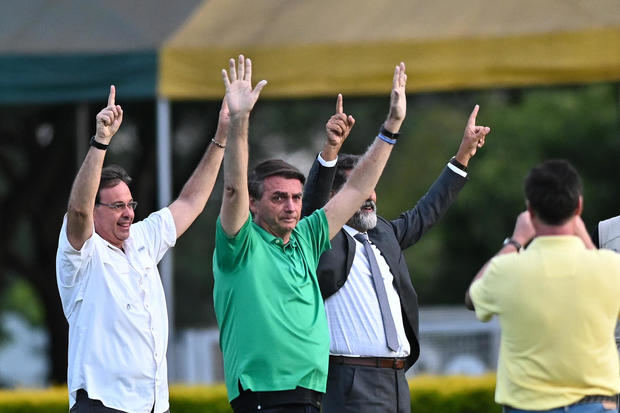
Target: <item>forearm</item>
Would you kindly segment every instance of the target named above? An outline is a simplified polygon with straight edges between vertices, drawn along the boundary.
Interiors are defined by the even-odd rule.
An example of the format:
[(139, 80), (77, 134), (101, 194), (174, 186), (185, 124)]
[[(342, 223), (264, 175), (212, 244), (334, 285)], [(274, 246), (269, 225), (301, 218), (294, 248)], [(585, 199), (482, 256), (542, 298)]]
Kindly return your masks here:
[(106, 151), (90, 147), (84, 160), (73, 183), (69, 198), (67, 214), (67, 234), (69, 241), (74, 248), (80, 249), (85, 241), (89, 238), (92, 233), (93, 217), (93, 212), (95, 205), (95, 201)]
[(340, 148), (340, 146), (336, 146), (327, 144), (325, 144), (320, 154), (322, 158), (326, 161), (332, 161), (337, 159)]
[(249, 112), (248, 114), (235, 116), (231, 120), (229, 139), (224, 157), (224, 191), (220, 215), (220, 220), (222, 227), (227, 234), (232, 235), (236, 234), (246, 221), (249, 213), (249, 201), (247, 177), (249, 153), (248, 148), (248, 140)]
[[(208, 147), (196, 168), (184, 186), (178, 198), (169, 207), (174, 219), (178, 238), (182, 235), (202, 212), (211, 194), (214, 187), (224, 154), (224, 149), (210, 142)], [(217, 140), (217, 134), (215, 140), (226, 143), (226, 137)]]

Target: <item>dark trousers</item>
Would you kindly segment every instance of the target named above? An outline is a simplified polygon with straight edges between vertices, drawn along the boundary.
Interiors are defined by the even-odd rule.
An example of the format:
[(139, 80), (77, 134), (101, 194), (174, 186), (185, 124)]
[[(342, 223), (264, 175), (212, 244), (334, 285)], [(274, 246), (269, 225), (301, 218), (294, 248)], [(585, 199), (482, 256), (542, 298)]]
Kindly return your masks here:
[[(120, 410), (114, 409), (104, 406), (102, 402), (98, 400), (90, 399), (86, 391), (82, 389), (78, 389), (76, 397), (76, 403), (70, 408), (70, 413), (126, 413)], [(165, 412), (169, 413), (169, 411)]]
[(410, 396), (408, 384), (404, 369), (368, 367), (330, 363), (327, 386), (327, 391), (323, 398), (322, 413), (411, 413)]
[(240, 392), (239, 396), (230, 402), (233, 409), (234, 413), (320, 413), (320, 407), (323, 394), (316, 391), (301, 387), (297, 387), (291, 390), (255, 392), (243, 389), (239, 381), (238, 386)]

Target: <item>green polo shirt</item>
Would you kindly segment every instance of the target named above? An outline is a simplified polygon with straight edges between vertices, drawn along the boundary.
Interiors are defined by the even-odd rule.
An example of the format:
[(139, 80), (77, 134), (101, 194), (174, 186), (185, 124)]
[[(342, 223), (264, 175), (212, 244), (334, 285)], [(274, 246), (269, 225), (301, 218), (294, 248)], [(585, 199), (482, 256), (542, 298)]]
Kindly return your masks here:
[(324, 212), (321, 208), (299, 222), (285, 245), (281, 239), (267, 232), (249, 218), (236, 236), (230, 237), (223, 230), (218, 217), (216, 228), (216, 246), (213, 259), (214, 283), (214, 305), (220, 332), (220, 346), (223, 353), (226, 383), (229, 401), (239, 396), (238, 381), (244, 389), (255, 391), (269, 391), (290, 390), (299, 386), (321, 392), (326, 390), (329, 348), (329, 336), (324, 307), (316, 275), (316, 270), (321, 253), (330, 248), (328, 223)]

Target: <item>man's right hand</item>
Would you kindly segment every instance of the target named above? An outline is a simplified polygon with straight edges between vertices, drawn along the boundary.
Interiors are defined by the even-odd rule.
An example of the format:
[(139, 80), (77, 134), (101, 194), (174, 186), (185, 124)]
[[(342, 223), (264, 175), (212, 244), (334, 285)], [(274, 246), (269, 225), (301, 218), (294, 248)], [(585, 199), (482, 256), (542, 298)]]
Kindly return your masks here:
[(355, 123), (355, 119), (350, 115), (346, 115), (343, 110), (343, 99), (341, 94), (338, 94), (336, 108), (336, 113), (330, 118), (326, 124), (326, 128), (327, 140), (321, 153), (321, 157), (325, 160), (328, 161), (335, 160), (342, 145), (348, 136)]
[(530, 212), (526, 210), (526, 211), (521, 212), (517, 218), (512, 236), (512, 238), (518, 242), (523, 246), (527, 245), (536, 235), (536, 231), (532, 223)]
[(118, 130), (122, 122), (123, 116), (123, 112), (121, 106), (115, 104), (115, 86), (111, 84), (108, 100), (108, 105), (97, 114), (96, 119), (96, 133), (95, 140), (100, 143), (107, 145)]
[(405, 65), (402, 61), (398, 66), (395, 67), (393, 78), (393, 82), (390, 101), (390, 107), (388, 117), (384, 125), (385, 129), (389, 132), (398, 133), (401, 125), (405, 118), (406, 114), (406, 95), (405, 93), (407, 78), (405, 71)]
[(252, 68), (251, 59), (245, 59), (243, 55), (239, 55), (238, 60), (238, 67), (236, 67), (235, 60), (231, 58), (229, 61), (229, 74), (222, 68), (222, 75), (226, 90), (225, 98), (231, 118), (241, 115), (248, 115), (251, 111), (258, 98), (263, 87), (267, 84), (266, 80), (260, 81), (253, 90), (251, 84)]

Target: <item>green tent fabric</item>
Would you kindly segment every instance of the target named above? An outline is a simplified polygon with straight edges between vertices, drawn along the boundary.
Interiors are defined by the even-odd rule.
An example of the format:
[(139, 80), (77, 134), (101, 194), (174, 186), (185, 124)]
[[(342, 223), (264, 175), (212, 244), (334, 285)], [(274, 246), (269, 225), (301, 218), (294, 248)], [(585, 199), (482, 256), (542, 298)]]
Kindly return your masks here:
[(408, 91), (433, 91), (607, 81), (620, 80), (620, 0), (472, 0), (465, 2), (458, 0), (375, 0), (371, 1), (343, 0), (284, 1), (280, 0), (209, 0), (198, 7), (189, 20), (165, 44), (160, 54), (159, 93), (171, 99), (212, 99), (222, 97), (223, 88), (219, 71), (227, 66), (227, 59), (242, 53), (253, 59), (255, 80), (266, 79), (270, 82), (261, 95), (265, 97), (305, 97), (333, 95), (339, 91), (347, 95), (371, 95), (384, 92), (390, 83), (391, 68), (401, 60), (407, 64)]
[(110, 84), (116, 84), (123, 99), (154, 98), (156, 94), (158, 50), (168, 36), (184, 22), (201, 0), (188, 0), (136, 2), (121, 0), (30, 0), (3, 4), (3, 11), (0, 15), (0, 103), (9, 104), (42, 103), (101, 100), (106, 94)]

